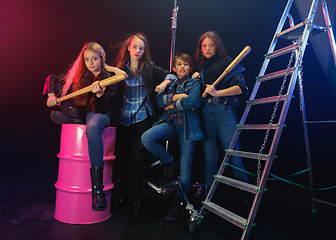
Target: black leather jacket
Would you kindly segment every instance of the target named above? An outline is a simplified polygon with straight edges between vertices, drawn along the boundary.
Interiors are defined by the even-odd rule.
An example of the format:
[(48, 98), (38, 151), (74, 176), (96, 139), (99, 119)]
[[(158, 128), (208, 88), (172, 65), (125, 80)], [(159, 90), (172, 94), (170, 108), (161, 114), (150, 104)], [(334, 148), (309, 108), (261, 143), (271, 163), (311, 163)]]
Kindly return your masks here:
[[(117, 84), (112, 84), (114, 85), (107, 86), (103, 96), (99, 98), (95, 97), (97, 96), (91, 92), (88, 95), (89, 99), (89, 103), (87, 107), (89, 111), (96, 111), (94, 112), (105, 114), (109, 116), (113, 123), (116, 118), (115, 95), (117, 87)], [(47, 93), (54, 93), (58, 98), (61, 97), (61, 91), (65, 82), (64, 74), (58, 74), (56, 75), (49, 75), (46, 80), (44, 85), (43, 94), (47, 97)], [(108, 71), (102, 71), (99, 75), (94, 78), (93, 81), (100, 81), (107, 78), (112, 76)], [(77, 108), (79, 112), (84, 123), (85, 121), (85, 114), (86, 110), (81, 107)], [(67, 94), (71, 93), (70, 89)], [(66, 101), (72, 100), (70, 99)]]

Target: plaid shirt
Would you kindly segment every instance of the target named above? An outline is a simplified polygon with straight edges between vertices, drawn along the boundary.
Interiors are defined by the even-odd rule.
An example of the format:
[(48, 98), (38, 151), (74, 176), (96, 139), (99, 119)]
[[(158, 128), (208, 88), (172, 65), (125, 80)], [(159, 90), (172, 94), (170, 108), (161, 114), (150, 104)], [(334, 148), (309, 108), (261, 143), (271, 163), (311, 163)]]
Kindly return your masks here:
[[(129, 126), (132, 124), (142, 121), (148, 117), (148, 115), (152, 115), (152, 111), (145, 89), (142, 76), (143, 75), (139, 74), (135, 77), (130, 72), (130, 63), (126, 64), (127, 70), (128, 78), (120, 82), (121, 85), (122, 105), (119, 110), (118, 119), (119, 122), (124, 125)], [(138, 69), (136, 71), (138, 74)]]
[[(167, 122), (174, 122), (176, 126), (184, 124), (183, 123), (181, 112), (183, 111), (180, 111), (176, 110), (176, 102), (173, 102), (173, 98), (174, 94), (175, 94), (185, 93), (182, 91), (181, 90), (182, 84), (187, 77), (183, 77), (185, 78), (177, 79), (174, 83), (174, 91), (175, 93), (173, 94), (168, 94), (167, 97), (167, 103), (169, 104), (173, 104), (174, 108), (174, 109), (171, 114), (167, 119)], [(168, 74), (167, 76), (169, 76)]]

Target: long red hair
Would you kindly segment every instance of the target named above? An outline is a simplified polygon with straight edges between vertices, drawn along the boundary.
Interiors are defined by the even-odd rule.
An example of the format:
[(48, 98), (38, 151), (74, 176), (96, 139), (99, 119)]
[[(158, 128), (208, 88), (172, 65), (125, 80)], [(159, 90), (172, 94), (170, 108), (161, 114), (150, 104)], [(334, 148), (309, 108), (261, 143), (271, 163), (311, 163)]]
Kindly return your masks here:
[[(92, 84), (93, 77), (91, 71), (86, 67), (84, 59), (84, 51), (89, 50), (96, 53), (100, 56), (102, 69), (106, 59), (106, 54), (103, 48), (98, 43), (94, 42), (89, 42), (84, 45), (79, 55), (76, 60), (72, 65), (65, 77), (66, 81), (65, 85), (63, 86), (62, 95), (63, 97), (71, 87), (72, 92), (73, 92), (88, 86)], [(86, 106), (88, 103), (88, 93), (75, 97), (74, 100), (76, 106)]]
[(127, 63), (129, 62), (130, 58), (130, 54), (128, 50), (128, 46), (130, 46), (131, 42), (134, 38), (137, 38), (143, 41), (145, 45), (145, 50), (143, 55), (139, 62), (139, 64), (138, 69), (141, 71), (145, 62), (147, 61), (151, 61), (151, 56), (148, 42), (144, 34), (142, 33), (136, 33), (131, 35), (128, 38), (120, 44), (119, 45), (120, 49), (118, 54), (116, 58), (116, 64), (117, 68), (122, 69), (124, 69)]

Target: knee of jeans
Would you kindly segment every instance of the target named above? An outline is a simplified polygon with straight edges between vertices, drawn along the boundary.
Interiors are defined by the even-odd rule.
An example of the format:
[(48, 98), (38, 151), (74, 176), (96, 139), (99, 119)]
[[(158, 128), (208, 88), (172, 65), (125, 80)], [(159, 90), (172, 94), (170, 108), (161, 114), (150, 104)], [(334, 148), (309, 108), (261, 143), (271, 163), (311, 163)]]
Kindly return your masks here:
[(156, 141), (155, 137), (147, 131), (146, 132), (142, 134), (141, 139), (141, 141), (144, 146), (153, 145)]
[(146, 132), (142, 134), (141, 138), (141, 142), (144, 146), (147, 145), (148, 140), (148, 136), (147, 132)]

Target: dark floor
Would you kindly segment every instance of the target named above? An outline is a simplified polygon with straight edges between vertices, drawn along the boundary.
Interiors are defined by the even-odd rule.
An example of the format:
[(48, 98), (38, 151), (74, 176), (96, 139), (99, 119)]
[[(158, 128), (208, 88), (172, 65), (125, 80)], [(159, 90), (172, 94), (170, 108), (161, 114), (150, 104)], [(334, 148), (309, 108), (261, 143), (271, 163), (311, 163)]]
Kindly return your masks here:
[[(0, 210), (0, 238), (4, 240), (47, 239), (55, 240), (64, 239), (101, 239), (150, 239), (226, 239), (231, 240), (240, 239), (242, 230), (211, 213), (207, 214), (201, 224), (197, 225), (196, 230), (191, 234), (188, 229), (188, 216), (175, 223), (168, 223), (164, 221), (164, 216), (169, 209), (173, 195), (160, 195), (146, 185), (143, 196), (145, 212), (143, 216), (136, 218), (132, 216), (129, 209), (112, 210), (112, 214), (109, 219), (100, 223), (88, 225), (79, 225), (67, 224), (60, 222), (53, 217), (55, 206), (55, 198), (56, 192), (54, 184), (57, 180), (57, 174), (7, 171), (3, 169), (0, 173), (1, 185)], [(268, 189), (264, 195), (255, 221), (256, 225), (251, 232), (250, 239), (284, 239), (288, 240), (295, 239), (303, 239), (307, 240), (314, 239), (334, 239), (334, 229), (336, 221), (336, 208), (325, 204), (317, 204), (318, 213), (312, 213), (309, 191), (283, 183), (274, 183), (269, 180)], [(231, 199), (235, 203), (239, 205), (234, 191), (216, 192), (217, 197), (221, 199), (225, 195), (226, 199)], [(118, 190), (117, 184), (111, 193), (115, 195)]]

